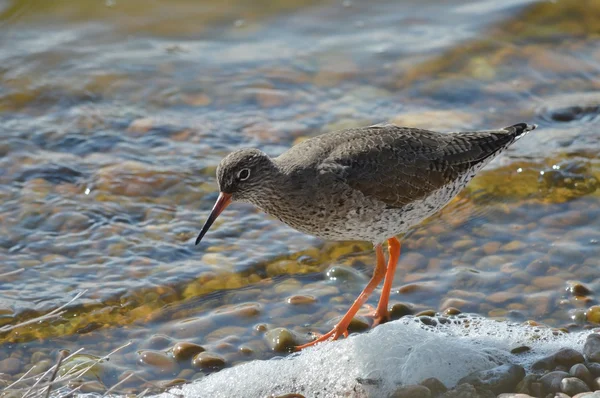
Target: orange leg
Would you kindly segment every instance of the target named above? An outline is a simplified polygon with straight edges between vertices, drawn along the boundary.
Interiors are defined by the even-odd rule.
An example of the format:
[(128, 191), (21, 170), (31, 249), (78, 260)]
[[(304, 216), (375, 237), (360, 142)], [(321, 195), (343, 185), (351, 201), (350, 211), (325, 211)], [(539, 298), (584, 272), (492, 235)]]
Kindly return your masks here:
[(389, 320), (388, 302), (397, 265), (400, 255), (401, 245), (399, 240), (395, 237), (388, 239), (389, 258), (384, 283), (377, 308), (373, 314), (374, 320), (373, 327), (382, 322), (385, 322)]
[(321, 336), (317, 339), (306, 344), (296, 347), (297, 351), (315, 344), (329, 339), (336, 340), (343, 334), (346, 338), (348, 334), (347, 328), (355, 315), (366, 301), (370, 295), (379, 284), (386, 274), (385, 258), (381, 244), (375, 246), (376, 252), (377, 264), (372, 277), (366, 286), (347, 312), (331, 331)]

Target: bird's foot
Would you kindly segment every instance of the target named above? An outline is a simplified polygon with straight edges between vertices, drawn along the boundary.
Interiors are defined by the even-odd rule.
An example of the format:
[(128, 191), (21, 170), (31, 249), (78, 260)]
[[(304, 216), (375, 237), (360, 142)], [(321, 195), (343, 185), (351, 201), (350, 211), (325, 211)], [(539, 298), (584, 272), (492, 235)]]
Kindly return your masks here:
[(327, 333), (320, 336), (314, 340), (308, 343), (295, 347), (295, 351), (299, 351), (305, 348), (315, 345), (315, 344), (329, 340), (337, 340), (341, 336), (348, 337), (348, 332), (347, 327), (345, 328), (340, 327), (338, 323), (332, 330)]
[(373, 328), (380, 324), (387, 323), (390, 319), (389, 311), (387, 309), (383, 310), (378, 307), (376, 308), (368, 304), (364, 305), (369, 308), (371, 311), (363, 316), (372, 318), (373, 320), (371, 327)]

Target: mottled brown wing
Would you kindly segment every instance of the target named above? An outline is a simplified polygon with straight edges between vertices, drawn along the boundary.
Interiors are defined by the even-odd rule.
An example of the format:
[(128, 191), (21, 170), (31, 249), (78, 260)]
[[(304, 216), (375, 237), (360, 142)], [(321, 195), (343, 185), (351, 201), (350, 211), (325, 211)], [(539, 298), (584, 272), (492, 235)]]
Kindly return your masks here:
[(375, 126), (354, 130), (348, 130), (344, 140), (329, 153), (326, 163), (339, 165), (340, 177), (351, 187), (362, 192), (365, 196), (375, 198), (392, 207), (401, 207), (413, 201), (426, 197), (434, 191), (455, 180), (478, 164), (490, 159), (509, 145), (529, 127), (523, 123), (501, 130), (459, 133), (438, 133), (425, 130), (398, 127), (393, 125)]

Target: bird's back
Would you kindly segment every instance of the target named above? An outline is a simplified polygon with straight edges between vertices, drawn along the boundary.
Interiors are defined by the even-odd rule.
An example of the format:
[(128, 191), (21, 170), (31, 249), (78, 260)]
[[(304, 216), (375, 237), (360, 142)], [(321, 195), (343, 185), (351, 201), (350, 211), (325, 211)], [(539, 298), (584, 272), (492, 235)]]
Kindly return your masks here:
[(522, 123), (498, 130), (452, 133), (439, 133), (426, 130), (388, 125), (377, 125), (364, 128), (342, 130), (321, 135), (298, 144), (277, 158), (278, 163), (288, 168), (305, 167), (336, 171), (339, 177), (352, 187), (391, 206), (401, 206), (447, 184), (480, 165), (484, 165), (505, 149), (517, 139), (529, 131), (533, 130), (535, 126)]
[(325, 238), (343, 240), (352, 237), (363, 240), (378, 241), (402, 232), (445, 206), (470, 180), (479, 170), (521, 136), (536, 127), (522, 123), (499, 130), (453, 133), (441, 133), (425, 130), (387, 125), (379, 125), (356, 129), (350, 129), (324, 134), (302, 142), (275, 159), (281, 170), (288, 174), (295, 187), (304, 186), (294, 191), (303, 193), (294, 199), (294, 208), (326, 208), (328, 213), (320, 212), (310, 222), (310, 228), (305, 228), (303, 215), (295, 211), (289, 220), (281, 219), (299, 229)]

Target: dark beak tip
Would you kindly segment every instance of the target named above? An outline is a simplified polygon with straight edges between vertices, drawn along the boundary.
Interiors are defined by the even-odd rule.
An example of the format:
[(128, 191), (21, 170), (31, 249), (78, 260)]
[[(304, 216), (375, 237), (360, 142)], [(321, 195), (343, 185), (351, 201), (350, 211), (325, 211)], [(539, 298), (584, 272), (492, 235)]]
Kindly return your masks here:
[(196, 237), (195, 245), (198, 245), (208, 230), (218, 216), (228, 205), (231, 199), (231, 195), (227, 194), (221, 193), (210, 214), (197, 238)]

